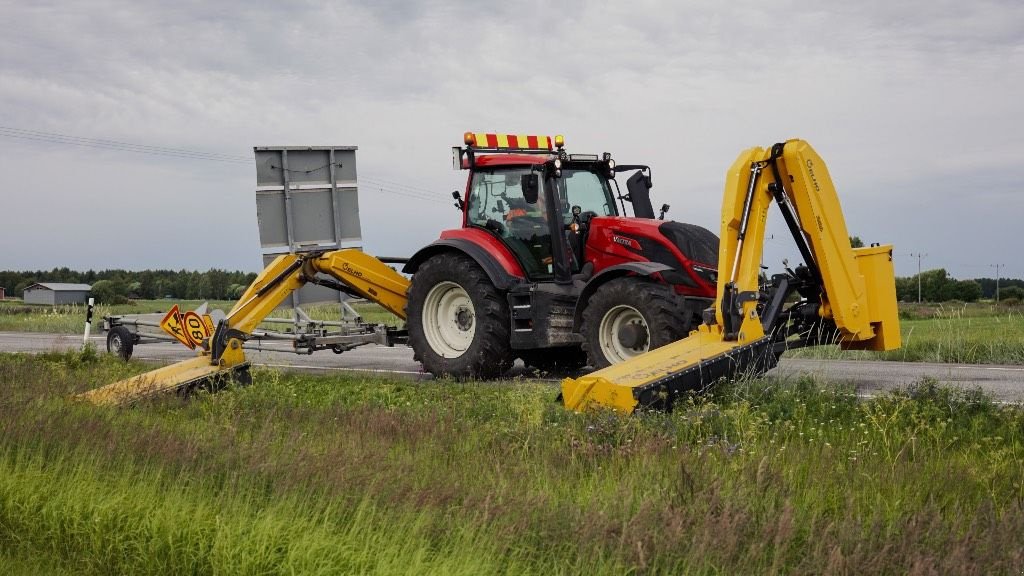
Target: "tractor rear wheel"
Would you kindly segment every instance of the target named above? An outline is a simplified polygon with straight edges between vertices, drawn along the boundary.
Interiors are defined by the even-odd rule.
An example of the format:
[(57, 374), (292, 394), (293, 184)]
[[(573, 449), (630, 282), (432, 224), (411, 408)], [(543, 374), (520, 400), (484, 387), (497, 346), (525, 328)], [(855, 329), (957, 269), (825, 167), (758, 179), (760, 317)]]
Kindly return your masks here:
[(511, 367), (514, 360), (510, 346), (510, 317), (505, 296), (493, 286), (485, 272), (471, 258), (455, 253), (444, 253), (433, 257), (422, 264), (412, 278), (407, 309), (409, 342), (414, 351), (414, 358), (422, 363), (425, 369), (436, 376), (450, 376), (460, 378), (491, 378), (499, 376)]
[(612, 280), (597, 289), (591, 298), (583, 314), (581, 331), (585, 339), (585, 346), (590, 366), (597, 369), (627, 360), (685, 337), (690, 331), (692, 318), (685, 310), (682, 299), (669, 286), (634, 277), (626, 277)]

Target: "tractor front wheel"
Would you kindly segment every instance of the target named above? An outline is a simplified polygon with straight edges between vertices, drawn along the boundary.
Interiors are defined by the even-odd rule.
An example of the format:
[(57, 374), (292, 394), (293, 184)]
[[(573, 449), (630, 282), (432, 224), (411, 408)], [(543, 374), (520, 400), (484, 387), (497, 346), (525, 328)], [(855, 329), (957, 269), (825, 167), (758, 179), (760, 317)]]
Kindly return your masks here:
[(422, 363), (425, 369), (436, 376), (450, 376), (460, 378), (495, 378), (511, 367), (513, 359), (510, 343), (510, 319), (507, 302), (503, 294), (493, 286), (484, 271), (471, 258), (455, 253), (444, 253), (433, 257), (422, 264), (412, 278), (407, 309), (409, 342), (414, 352), (414, 358)]
[(634, 277), (625, 277), (612, 280), (597, 289), (591, 298), (583, 315), (582, 330), (590, 366), (597, 369), (627, 360), (685, 337), (691, 329), (691, 318), (685, 311), (682, 299), (669, 286)]

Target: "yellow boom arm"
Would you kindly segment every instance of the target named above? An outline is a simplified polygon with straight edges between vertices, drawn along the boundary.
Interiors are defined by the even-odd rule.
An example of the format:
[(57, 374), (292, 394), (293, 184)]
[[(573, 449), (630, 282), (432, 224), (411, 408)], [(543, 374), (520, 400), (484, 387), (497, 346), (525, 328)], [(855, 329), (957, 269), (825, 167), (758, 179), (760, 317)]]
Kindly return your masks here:
[[(704, 389), (718, 379), (744, 373), (760, 374), (773, 367), (786, 348), (834, 342), (845, 349), (889, 350), (900, 347), (900, 339), (891, 244), (852, 249), (836, 191), (824, 162), (806, 141), (792, 140), (766, 148), (746, 149), (728, 170), (722, 209), (717, 296), (714, 316), (684, 339), (588, 375), (562, 382), (562, 397), (567, 408), (579, 411), (596, 404), (630, 413), (639, 406), (665, 407), (685, 391)], [(772, 279), (771, 286), (761, 286), (759, 277), (768, 211), (772, 203), (779, 207), (806, 264)], [(794, 292), (802, 296), (797, 303), (787, 303)]]
[[(260, 323), (293, 292), (308, 282), (325, 285), (375, 302), (405, 320), (406, 293), (410, 282), (406, 278), (379, 260), (356, 249), (344, 249), (320, 253), (283, 255), (276, 258), (261, 272), (217, 328), (213, 336), (200, 351), (196, 358), (174, 364), (82, 394), (80, 398), (99, 404), (126, 404), (150, 395), (182, 389), (201, 381), (228, 375), (235, 370), (247, 365), (242, 345)], [(329, 276), (332, 280), (320, 278), (317, 273)]]

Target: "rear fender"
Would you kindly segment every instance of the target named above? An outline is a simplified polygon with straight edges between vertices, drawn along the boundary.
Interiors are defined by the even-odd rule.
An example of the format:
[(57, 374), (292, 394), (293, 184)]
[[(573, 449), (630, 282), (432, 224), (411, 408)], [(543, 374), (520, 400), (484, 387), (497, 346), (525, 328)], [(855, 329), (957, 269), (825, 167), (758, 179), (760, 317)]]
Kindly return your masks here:
[(613, 279), (631, 275), (653, 278), (655, 274), (673, 270), (673, 268), (664, 264), (653, 262), (630, 262), (609, 267), (592, 277), (581, 292), (576, 304), (574, 315), (574, 327), (578, 331), (581, 324), (583, 311), (594, 292), (602, 285)]
[(500, 290), (506, 290), (521, 282), (523, 278), (520, 271), (506, 269), (487, 249), (469, 240), (461, 238), (450, 238), (438, 240), (420, 250), (412, 256), (401, 271), (408, 274), (414, 274), (423, 263), (436, 255), (446, 252), (459, 252), (473, 259), (485, 272), (494, 286)]

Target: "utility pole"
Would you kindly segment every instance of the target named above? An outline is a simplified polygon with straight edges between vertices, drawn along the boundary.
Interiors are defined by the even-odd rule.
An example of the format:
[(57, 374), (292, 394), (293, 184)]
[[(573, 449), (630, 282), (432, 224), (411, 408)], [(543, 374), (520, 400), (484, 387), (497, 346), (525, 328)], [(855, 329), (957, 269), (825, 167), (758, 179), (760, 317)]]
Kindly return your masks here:
[(918, 280), (918, 303), (921, 303), (922, 299), (921, 282), (921, 265), (922, 259), (928, 256), (928, 253), (911, 253), (910, 256), (912, 257), (916, 257), (918, 261), (918, 272), (917, 276)]
[(998, 303), (999, 301), (1000, 279), (1000, 268), (1004, 266), (1003, 264), (991, 264), (988, 266), (996, 268), (996, 281), (995, 302)]

